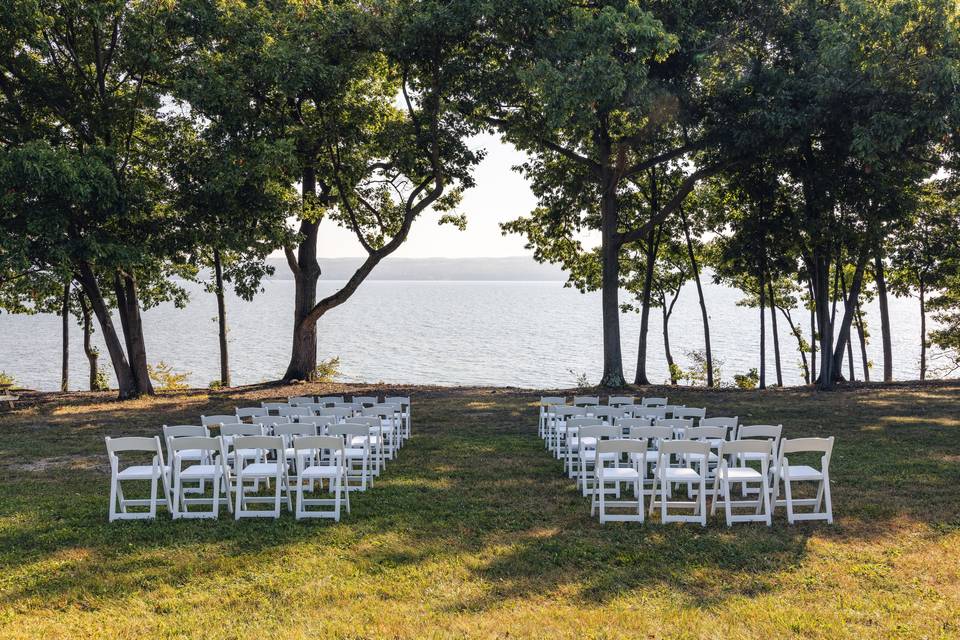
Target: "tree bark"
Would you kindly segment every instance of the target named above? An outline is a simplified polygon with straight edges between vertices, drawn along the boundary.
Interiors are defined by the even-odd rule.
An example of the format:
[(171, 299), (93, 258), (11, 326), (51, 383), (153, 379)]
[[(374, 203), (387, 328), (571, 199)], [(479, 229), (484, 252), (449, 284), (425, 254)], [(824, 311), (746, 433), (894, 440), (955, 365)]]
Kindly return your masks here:
[[(619, 256), (621, 244), (618, 228), (617, 182), (614, 176), (606, 175), (603, 184), (603, 192), (601, 198), (601, 208), (602, 308), (604, 369), (600, 385), (609, 388), (618, 388), (627, 385), (623, 373), (620, 334), (619, 281)], [(608, 168), (603, 171), (608, 174), (613, 170)]]
[[(300, 223), (300, 240), (295, 259), (288, 250), (288, 261), (294, 276), (295, 287), (294, 328), (290, 362), (283, 377), (284, 380), (312, 380), (315, 376), (317, 364), (317, 334), (316, 321), (309, 318), (317, 300), (317, 283), (321, 273), (317, 258), (318, 223), (305, 218)], [(305, 209), (316, 195), (316, 175), (313, 167), (306, 167), (302, 177), (302, 193)]]
[(645, 250), (646, 260), (643, 290), (641, 304), (641, 323), (638, 347), (637, 365), (634, 383), (638, 385), (650, 385), (646, 370), (649, 321), (649, 313), (651, 302), (654, 270), (659, 241), (659, 230), (663, 227), (652, 227), (647, 237)]
[(792, 333), (796, 339), (798, 348), (801, 358), (804, 380), (806, 384), (811, 384), (811, 370), (808, 365), (806, 353), (803, 343), (802, 332), (799, 327), (793, 321), (790, 311), (782, 307), (778, 307), (788, 324)]
[(886, 288), (883, 260), (879, 248), (874, 257), (875, 270), (874, 274), (877, 285), (880, 313), (883, 360), (883, 382), (891, 382), (893, 378), (893, 366), (892, 349), (891, 328), (889, 314), (887, 286)]
[(831, 319), (830, 298), (830, 262), (829, 252), (815, 246), (811, 262), (813, 270), (812, 278), (820, 347), (820, 368), (817, 382), (819, 390), (832, 390), (835, 385), (833, 363), (833, 327)]
[(698, 264), (693, 247), (686, 216), (684, 214), (683, 218), (684, 230), (690, 262), (696, 285), (701, 313), (704, 332), (705, 352), (707, 371), (707, 387), (714, 387), (713, 372), (712, 351), (710, 337), (709, 318), (703, 292)]
[(89, 371), (89, 391), (98, 391), (98, 353), (92, 344), (91, 310), (85, 296), (82, 291), (77, 291), (77, 297), (82, 316), (83, 330), (83, 348), (88, 361)]
[(811, 335), (810, 348), (811, 359), (810, 360), (810, 379), (808, 383), (813, 383), (813, 376), (817, 370), (817, 344), (818, 336), (816, 324), (816, 305), (811, 278), (807, 282), (811, 305), (809, 311), (809, 319)]
[(857, 328), (860, 347), (864, 381), (870, 382), (870, 364), (866, 348), (867, 346), (865, 323), (859, 297), (856, 301), (855, 321)]
[(845, 301), (844, 312), (832, 359), (832, 373), (836, 381), (840, 374), (843, 354), (849, 340), (854, 308), (852, 301), (859, 297), (862, 286), (864, 270), (866, 265), (868, 255), (865, 251), (858, 260), (850, 290), (849, 296)]
[(927, 362), (926, 318), (926, 313), (925, 286), (921, 280), (919, 287), (920, 318), (921, 340), (920, 371), (920, 380), (926, 380)]
[(71, 278), (65, 278), (61, 307), (62, 331), (62, 357), (61, 380), (61, 392), (67, 392), (69, 388), (69, 335), (70, 313)]
[(676, 385), (678, 381), (675, 376), (674, 362), (671, 351), (669, 333), (669, 316), (665, 299), (663, 299), (662, 312), (662, 316), (663, 326), (662, 330), (665, 353), (671, 385)]
[(133, 375), (138, 394), (152, 395), (155, 393), (149, 375), (138, 293), (135, 276), (131, 274), (116, 272), (114, 281), (115, 291), (118, 303), (118, 312), (121, 320), (131, 371)]
[[(852, 340), (847, 339), (848, 380), (852, 382), (855, 381), (855, 367), (853, 353)], [(845, 276), (841, 270), (840, 274), (841, 284), (841, 291), (845, 304), (848, 304), (848, 291)]]
[(136, 396), (138, 391), (134, 376), (104, 300), (95, 276), (89, 264), (81, 261), (78, 265), (81, 285), (101, 328), (104, 340), (118, 383), (119, 398), (124, 399)]
[(765, 284), (764, 274), (761, 269), (759, 276), (759, 283), (760, 327), (760, 353), (759, 386), (760, 389), (766, 389), (766, 383), (765, 378), (766, 372), (766, 356), (765, 351), (766, 345), (765, 326), (765, 307), (766, 303)]
[(217, 302), (219, 347), (220, 353), (220, 382), (223, 387), (232, 387), (230, 375), (227, 335), (227, 325), (221, 256), (219, 249), (213, 249), (215, 284), (215, 293)]
[(783, 387), (780, 347), (776, 314), (776, 301), (772, 284), (768, 279), (767, 287), (769, 298), (769, 305), (771, 320), (771, 325), (774, 347), (776, 376), (777, 378), (777, 386)]

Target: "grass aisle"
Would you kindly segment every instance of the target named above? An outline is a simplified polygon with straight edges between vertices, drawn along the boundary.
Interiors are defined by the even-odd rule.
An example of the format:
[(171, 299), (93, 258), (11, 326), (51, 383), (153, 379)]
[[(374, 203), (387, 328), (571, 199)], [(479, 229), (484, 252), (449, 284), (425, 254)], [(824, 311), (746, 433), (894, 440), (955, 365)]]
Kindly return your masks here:
[(279, 521), (171, 521), (164, 512), (156, 522), (106, 523), (107, 484), (103, 435), (157, 434), (160, 424), (191, 422), (198, 416), (299, 392), (301, 388), (182, 394), (120, 404), (83, 393), (0, 416), (0, 638), (151, 637), (243, 638), (267, 634), (283, 638), (648, 637), (952, 638), (960, 634), (960, 438), (960, 386), (928, 387), (914, 390), (865, 390), (816, 395), (805, 391), (758, 393), (675, 391), (676, 400), (753, 422), (782, 421), (789, 436), (836, 434), (838, 441), (833, 464), (836, 525), (788, 526), (781, 510), (773, 528), (743, 524), (728, 531), (717, 517), (705, 531), (696, 525), (600, 524), (589, 517), (589, 507), (536, 436), (536, 395), (503, 391), (414, 389), (414, 435), (370, 492), (353, 495), (353, 513), (342, 521), (297, 523), (286, 512)]

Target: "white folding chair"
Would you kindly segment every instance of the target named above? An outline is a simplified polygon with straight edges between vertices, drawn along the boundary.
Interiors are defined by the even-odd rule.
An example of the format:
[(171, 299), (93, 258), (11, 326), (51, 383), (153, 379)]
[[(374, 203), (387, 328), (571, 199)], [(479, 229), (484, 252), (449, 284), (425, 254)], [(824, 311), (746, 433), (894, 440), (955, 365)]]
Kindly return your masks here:
[(597, 406), (600, 404), (600, 400), (599, 396), (588, 396), (584, 395), (582, 396), (574, 396), (573, 401), (573, 406)]
[[(782, 432), (782, 425), (740, 425), (737, 431), (737, 440), (759, 440), (769, 442), (769, 454), (771, 462), (770, 469), (772, 477), (776, 462), (776, 457), (778, 454)], [(758, 461), (761, 457), (757, 454), (753, 454), (747, 453), (742, 455), (746, 461)], [(741, 486), (741, 495), (746, 495), (753, 489), (745, 484)]]
[(371, 439), (369, 428), (366, 424), (335, 424), (329, 426), (329, 435), (342, 438), (345, 444), (344, 455), (344, 460), (346, 468), (346, 479), (344, 485), (347, 491), (365, 491), (368, 485), (373, 486)]
[[(226, 451), (225, 460), (231, 467), (235, 466), (234, 461), (237, 456), (256, 461), (260, 456), (259, 450), (238, 448), (234, 447), (236, 438), (243, 436), (258, 436), (267, 434), (273, 425), (267, 426), (259, 422), (252, 424), (239, 423), (221, 425), (219, 431)], [(255, 490), (259, 488), (259, 480), (253, 480), (252, 486)]]
[(216, 427), (225, 424), (234, 424), (240, 422), (240, 419), (237, 415), (221, 414), (215, 415), (201, 415), (201, 425), (207, 427)]
[(636, 418), (645, 418), (653, 420), (665, 420), (667, 415), (667, 411), (665, 407), (661, 406), (641, 406), (640, 408), (636, 408), (631, 411), (631, 415)]
[[(273, 434), (282, 438), (284, 445), (284, 453), (287, 463), (295, 466), (295, 460), (293, 442), (294, 438), (300, 436), (313, 436), (318, 435), (317, 426), (313, 423), (288, 423), (275, 425)], [(296, 480), (287, 473), (291, 483)]]
[(599, 463), (596, 445), (601, 441), (621, 437), (620, 428), (612, 425), (599, 425), (589, 425), (581, 426), (577, 435), (576, 454), (578, 471), (577, 484), (581, 488), (583, 497), (588, 497), (592, 491), (590, 483), (593, 477), (594, 469)]
[(261, 405), (262, 407), (272, 414), (277, 414), (281, 408), (285, 408), (291, 406), (285, 402), (262, 402)]
[(668, 403), (668, 398), (664, 397), (643, 397), (640, 404), (646, 407), (665, 407)]
[(396, 452), (402, 421), (400, 416), (401, 410), (399, 405), (384, 403), (379, 403), (374, 406), (361, 408), (361, 416), (368, 417), (376, 417), (380, 419), (378, 435), (383, 439), (385, 449), (384, 454), (388, 460), (392, 460)]
[[(171, 447), (171, 439), (181, 437), (209, 437), (209, 431), (206, 426), (196, 425), (163, 425), (162, 429), (163, 439), (167, 449), (167, 460), (171, 465), (173, 461), (173, 451)], [(207, 461), (205, 452), (198, 450), (194, 451), (186, 450), (181, 450), (180, 454), (183, 459), (202, 463)], [(205, 491), (205, 480), (201, 479), (196, 487), (191, 487), (184, 490), (188, 493), (198, 493), (203, 494)]]
[[(234, 458), (234, 516), (238, 520), (242, 517), (267, 517), (278, 518), (280, 514), (281, 501), (285, 491), (288, 509), (292, 509), (287, 463), (285, 458), (283, 438), (276, 436), (240, 435), (234, 438), (233, 444), (235, 452), (246, 451), (256, 451), (255, 455), (249, 457), (237, 454)], [(273, 496), (248, 495), (245, 480), (256, 482), (262, 480), (275, 483)], [(247, 505), (272, 503), (272, 509), (252, 509)]]
[[(157, 504), (161, 501), (171, 508), (169, 500), (169, 467), (165, 464), (159, 437), (135, 437), (105, 438), (105, 442), (111, 469), (110, 500), (108, 520), (112, 522), (116, 520), (151, 519), (156, 518)], [(150, 481), (150, 497), (145, 499), (139, 498), (125, 498), (121, 484), (126, 481)], [(150, 464), (131, 464), (121, 468), (120, 453), (137, 452), (141, 454), (152, 454)], [(144, 507), (148, 507), (148, 511), (128, 511), (128, 507)], [(158, 492), (162, 487), (163, 493), (162, 498)]]
[(277, 417), (287, 417), (289, 418), (295, 416), (310, 416), (314, 415), (311, 408), (298, 406), (285, 406), (277, 408)]
[(668, 426), (638, 426), (630, 428), (626, 438), (636, 440), (643, 440), (645, 444), (645, 450), (644, 459), (635, 461), (642, 464), (641, 470), (645, 489), (647, 484), (651, 485), (650, 491), (652, 492), (653, 478), (652, 471), (658, 462), (660, 442), (674, 438), (673, 428)]
[(269, 416), (269, 411), (262, 407), (238, 407), (236, 410), (236, 418), (235, 422), (245, 422), (256, 421), (256, 419), (262, 416)]
[(667, 416), (671, 418), (677, 418), (680, 417), (676, 415), (676, 413), (686, 408), (685, 405), (669, 405), (664, 406), (663, 408)]
[(291, 406), (301, 406), (309, 404), (313, 404), (315, 400), (314, 396), (296, 396), (294, 397), (288, 397), (287, 404)]
[[(171, 462), (172, 470), (173, 518), (218, 518), (220, 504), (225, 504), (232, 513), (231, 494), (231, 479), (222, 437), (185, 436), (171, 439), (170, 446), (172, 453)], [(212, 497), (187, 497), (183, 483), (210, 482), (212, 489)], [(205, 505), (210, 504), (210, 510), (192, 511), (189, 505)], [(198, 457), (195, 452), (201, 452)]]
[(565, 405), (566, 399), (560, 396), (541, 396), (539, 404), (539, 412), (538, 433), (541, 438), (545, 440), (546, 447), (549, 448), (549, 440), (547, 430), (547, 421), (552, 415), (550, 408), (555, 405)]
[(633, 405), (635, 402), (635, 398), (632, 396), (609, 396), (607, 402), (608, 406), (616, 407), (620, 407), (628, 405)]
[(652, 421), (646, 418), (641, 418), (624, 417), (616, 419), (615, 423), (621, 430), (622, 437), (629, 437), (631, 429), (642, 427), (647, 427), (651, 425)]
[(380, 428), (380, 418), (375, 416), (356, 416), (340, 424), (349, 425), (361, 425), (366, 427), (368, 437), (370, 445), (372, 466), (371, 471), (372, 476), (379, 476), (386, 463), (384, 440)]
[(344, 400), (343, 396), (327, 396), (323, 397), (317, 397), (315, 402), (322, 405), (325, 407), (331, 407), (337, 403), (342, 403)]
[(353, 407), (333, 406), (331, 407), (327, 407), (323, 409), (323, 414), (334, 416), (338, 422), (343, 422), (346, 420), (355, 416), (357, 412)]
[[(789, 523), (810, 520), (824, 520), (829, 523), (833, 523), (832, 503), (829, 476), (829, 465), (835, 438), (812, 438), (782, 439), (775, 471), (774, 490), (775, 506), (785, 505)], [(808, 482), (816, 483), (816, 496), (812, 498), (794, 498), (795, 483)], [(790, 457), (799, 457), (807, 454), (819, 454), (820, 469), (810, 465), (790, 463)], [(813, 507), (810, 512), (797, 512), (795, 507)], [(784, 500), (779, 500), (779, 490), (782, 482), (784, 492)]]
[(390, 396), (383, 399), (385, 403), (400, 405), (401, 411), (401, 418), (404, 424), (404, 427), (401, 439), (401, 444), (411, 436), (411, 410), (412, 408), (410, 396)]
[(687, 439), (687, 431), (693, 427), (693, 419), (677, 418), (672, 418), (668, 419), (658, 419), (654, 420), (654, 426), (663, 426), (672, 428), (674, 432), (674, 438), (679, 439)]
[(704, 408), (699, 408), (682, 406), (675, 408), (672, 412), (673, 418), (690, 419), (696, 420), (698, 425), (705, 417), (706, 409)]
[[(715, 474), (711, 515), (715, 514), (718, 502), (722, 501), (724, 506), (727, 526), (731, 526), (734, 522), (764, 522), (768, 526), (772, 525), (771, 514), (769, 476), (769, 468), (772, 457), (769, 448), (765, 442), (756, 440), (741, 440), (721, 443), (719, 451), (720, 462)], [(732, 483), (738, 483), (742, 486), (752, 484), (757, 485), (757, 500), (732, 500)], [(753, 507), (754, 514), (735, 514), (733, 508)], [(759, 470), (749, 466), (746, 457), (747, 453), (751, 455), (751, 459), (759, 462)]]
[(355, 403), (359, 403), (362, 407), (371, 407), (379, 403), (378, 397), (368, 396), (352, 396), (351, 400)]
[[(645, 458), (646, 445), (643, 440), (612, 439), (598, 441), (596, 447), (596, 458), (595, 479), (591, 500), (591, 517), (597, 509), (601, 524), (611, 521), (644, 521), (644, 472), (639, 461)], [(621, 485), (625, 483), (633, 488), (633, 500), (623, 500)], [(626, 513), (608, 513), (608, 509), (629, 509)], [(607, 498), (607, 493), (613, 493), (615, 497), (613, 500)], [(612, 484), (613, 488), (608, 488), (608, 484)]]
[(727, 433), (726, 440), (734, 440), (738, 439), (737, 435), (738, 421), (738, 417), (734, 416), (735, 417), (717, 417), (703, 418), (699, 421), (699, 425), (704, 427), (709, 426), (713, 427), (720, 426), (727, 428)]
[(579, 417), (568, 418), (565, 422), (563, 445), (564, 451), (563, 458), (564, 466), (569, 478), (573, 479), (578, 477), (579, 469), (579, 459), (577, 454), (579, 447), (579, 432), (581, 428), (589, 426), (600, 426), (603, 424), (601, 420), (593, 417)]
[(587, 413), (586, 409), (582, 407), (564, 406), (553, 406), (553, 415), (550, 430), (553, 435), (553, 445), (552, 449), (556, 458), (561, 459), (565, 458), (566, 454), (567, 422), (571, 419), (577, 417), (585, 417)]
[(600, 406), (587, 407), (587, 416), (595, 417), (601, 420), (604, 424), (613, 425), (617, 419), (625, 417), (625, 412), (620, 408), (600, 405)]
[[(707, 465), (703, 462), (698, 464), (691, 462), (692, 459), (707, 460), (710, 453), (710, 446), (708, 442), (685, 440), (667, 440), (660, 443), (657, 465), (655, 469), (653, 493), (650, 505), (651, 516), (657, 504), (661, 507), (661, 523), (676, 522), (699, 522), (702, 526), (706, 526)], [(688, 487), (687, 501), (671, 500), (673, 485), (684, 485)], [(692, 509), (692, 514), (678, 514), (670, 513), (669, 508)]]
[[(296, 504), (295, 515), (296, 519), (330, 517), (339, 523), (341, 508), (341, 493), (345, 494), (346, 511), (350, 513), (350, 504), (349, 491), (345, 488), (347, 482), (343, 439), (335, 436), (299, 436), (294, 439), (294, 449), (296, 461)], [(307, 489), (312, 493), (317, 485), (321, 491), (325, 479), (334, 498), (308, 498), (303, 495)], [(308, 507), (332, 506), (332, 510), (314, 509)]]

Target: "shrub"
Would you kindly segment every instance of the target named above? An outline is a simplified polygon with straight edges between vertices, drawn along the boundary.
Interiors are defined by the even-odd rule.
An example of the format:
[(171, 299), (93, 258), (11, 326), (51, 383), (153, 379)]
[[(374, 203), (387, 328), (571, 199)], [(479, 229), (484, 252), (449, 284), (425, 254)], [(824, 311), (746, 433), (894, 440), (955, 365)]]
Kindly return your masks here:
[(178, 373), (173, 370), (171, 366), (162, 361), (155, 366), (148, 365), (148, 373), (150, 378), (155, 384), (159, 390), (182, 390), (188, 388), (186, 381), (191, 372)]
[(575, 382), (575, 387), (578, 389), (587, 389), (591, 387), (588, 378), (587, 374), (584, 372), (578, 373), (572, 369), (568, 369), (569, 373), (574, 376)]
[(749, 372), (745, 375), (739, 374), (734, 375), (734, 381), (736, 386), (741, 389), (756, 389), (759, 383), (759, 374), (757, 368), (751, 368)]
[(323, 382), (327, 383), (335, 381), (341, 374), (340, 367), (340, 358), (336, 356), (327, 360), (321, 361), (316, 367), (312, 377), (314, 382)]
[(109, 379), (105, 370), (98, 367), (95, 374), (94, 391), (106, 391), (110, 389)]
[(0, 370), (0, 385), (7, 386), (13, 386), (15, 382), (15, 379), (4, 371)]

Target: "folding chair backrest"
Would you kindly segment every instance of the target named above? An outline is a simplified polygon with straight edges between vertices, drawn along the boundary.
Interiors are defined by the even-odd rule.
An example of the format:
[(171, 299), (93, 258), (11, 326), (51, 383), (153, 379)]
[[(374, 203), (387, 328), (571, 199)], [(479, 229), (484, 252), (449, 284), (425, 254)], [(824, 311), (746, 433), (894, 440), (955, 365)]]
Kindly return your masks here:
[(643, 397), (640, 404), (647, 407), (665, 407), (668, 403), (668, 398), (664, 397)]
[(659, 426), (670, 427), (674, 432), (674, 437), (681, 438), (686, 438), (686, 433), (688, 430), (693, 428), (693, 420), (688, 418), (673, 418), (671, 419), (659, 419), (654, 422), (654, 426)]
[(323, 410), (325, 414), (333, 416), (339, 420), (353, 416), (355, 412), (353, 408), (339, 406), (341, 407), (328, 407)]
[(317, 429), (316, 425), (309, 423), (305, 424), (301, 423), (290, 423), (286, 424), (275, 425), (274, 430), (274, 435), (283, 437), (289, 446), (290, 438), (294, 436), (310, 436), (317, 435)]
[(785, 456), (795, 453), (820, 453), (824, 456), (825, 464), (828, 464), (831, 456), (834, 443), (834, 437), (825, 438), (809, 437), (808, 438), (782, 439), (780, 443), (780, 456), (781, 461)]
[(315, 402), (315, 398), (312, 396), (297, 396), (293, 397), (288, 397), (287, 403), (291, 406), (302, 406), (308, 404), (312, 404)]
[(309, 416), (313, 415), (313, 411), (310, 408), (304, 407), (287, 406), (278, 408), (278, 416), (288, 417), (293, 416)]
[(719, 454), (721, 457), (734, 456), (739, 456), (743, 454), (756, 454), (765, 455), (768, 461), (773, 456), (766, 442), (759, 440), (739, 440), (721, 443)]
[(162, 457), (159, 437), (155, 436), (153, 437), (120, 437), (116, 438), (106, 437), (105, 440), (107, 450), (112, 459), (118, 452), (149, 452)]
[(186, 436), (171, 439), (170, 444), (171, 455), (175, 456), (177, 452), (184, 450), (197, 450), (205, 452), (219, 453), (222, 451), (221, 446), (222, 442), (220, 438), (207, 436)]
[(695, 427), (686, 429), (685, 438), (692, 440), (726, 440), (727, 428), (720, 426), (716, 427), (708, 427)]
[(239, 418), (235, 415), (220, 414), (220, 415), (201, 416), (201, 424), (204, 426), (214, 426), (226, 424), (233, 424), (239, 422)]
[(239, 421), (243, 421), (249, 418), (254, 418), (269, 415), (269, 411), (261, 407), (238, 407), (236, 410), (236, 415)]
[(635, 402), (635, 398), (632, 396), (609, 396), (607, 402), (608, 406), (614, 406), (621, 407), (625, 405), (633, 405)]
[(684, 407), (674, 409), (672, 413), (674, 418), (692, 418), (700, 420), (705, 418), (706, 408)]
[(540, 400), (540, 406), (565, 405), (566, 403), (566, 398), (559, 396), (542, 396)]
[(581, 448), (591, 440), (601, 440), (617, 438), (622, 434), (618, 427), (609, 425), (592, 425), (581, 427), (578, 435)]
[(616, 425), (622, 429), (624, 433), (628, 433), (630, 429), (645, 427), (649, 427), (651, 424), (651, 420), (647, 418), (618, 418), (616, 421)]
[(578, 417), (567, 420), (566, 425), (569, 432), (574, 431), (578, 431), (585, 427), (602, 426), (603, 424), (602, 420), (594, 417)]
[(299, 436), (294, 438), (293, 443), (294, 450), (298, 452), (305, 451), (312, 453), (319, 451), (329, 451), (333, 454), (342, 456), (345, 447), (343, 439), (337, 436)]
[(741, 425), (738, 431), (738, 439), (764, 439), (777, 441), (781, 438), (782, 432), (782, 425)]
[(261, 406), (267, 410), (272, 413), (277, 413), (280, 409), (285, 407), (289, 407), (289, 404), (285, 402), (262, 402)]
[(363, 406), (373, 406), (379, 403), (378, 397), (366, 396), (352, 396), (352, 402), (361, 404)]
[(663, 407), (668, 415), (675, 418), (680, 416), (675, 415), (675, 412), (686, 408), (685, 405), (667, 405)]
[(332, 425), (328, 429), (330, 436), (341, 437), (367, 437), (370, 435), (369, 430), (369, 426), (365, 424), (345, 423)]
[(191, 436), (198, 436), (205, 437), (209, 436), (209, 431), (206, 426), (194, 425), (163, 425), (162, 429), (163, 435), (165, 441), (171, 438), (175, 438)]
[(578, 406), (595, 406), (599, 405), (599, 396), (574, 396), (573, 405)]
[(647, 448), (645, 441), (639, 440), (613, 439), (603, 440), (597, 442), (596, 449), (598, 460), (605, 455), (613, 454), (618, 457), (624, 454), (644, 454)]
[(642, 426), (631, 428), (629, 432), (629, 438), (648, 441), (648, 448), (658, 448), (661, 441), (673, 439), (674, 435), (674, 431), (672, 427), (666, 426)]
[(661, 420), (666, 419), (667, 410), (661, 406), (643, 406), (639, 409), (635, 409), (631, 414), (635, 417), (645, 417), (656, 420)]
[(616, 419), (624, 416), (624, 412), (620, 409), (615, 407), (601, 406), (596, 406), (592, 407), (588, 407), (588, 414), (601, 419), (608, 423), (613, 423)]
[(379, 427), (381, 424), (381, 419), (376, 416), (355, 416), (345, 420), (345, 423), (352, 424), (358, 424), (365, 425), (369, 428), (374, 426)]
[[(239, 435), (234, 438), (232, 447), (235, 449), (258, 450), (264, 452), (275, 452), (278, 458), (283, 458), (284, 440), (279, 436), (249, 435)], [(236, 464), (240, 466), (243, 456), (238, 455), (235, 460)]]
[(579, 417), (587, 417), (587, 408), (564, 405), (557, 405), (553, 407), (553, 412), (557, 417), (565, 420), (570, 418)]
[(357, 402), (338, 402), (333, 405), (336, 408), (349, 408), (353, 410), (358, 411), (362, 409), (363, 405)]
[(220, 435), (228, 438), (260, 436), (263, 434), (263, 427), (259, 424), (232, 424), (220, 426)]
[(399, 404), (403, 407), (409, 408), (411, 401), (410, 396), (390, 396), (384, 398), (384, 402), (388, 403)]
[(662, 456), (670, 458), (673, 456), (680, 456), (688, 454), (700, 454), (705, 461), (710, 452), (710, 443), (704, 441), (684, 440), (664, 440), (660, 442), (659, 450)]
[(324, 397), (317, 397), (316, 402), (317, 403), (327, 407), (332, 406), (336, 403), (343, 403), (343, 396), (326, 396)]
[(260, 416), (253, 421), (253, 424), (261, 424), (264, 428), (269, 428), (277, 424), (283, 424), (291, 422), (290, 416)]
[(699, 426), (722, 426), (727, 427), (728, 431), (727, 440), (733, 440), (737, 438), (738, 417), (712, 417), (700, 419)]
[(325, 427), (331, 424), (335, 424), (337, 420), (336, 416), (328, 415), (316, 415), (312, 416), (297, 416), (293, 418), (293, 424), (312, 424), (318, 427)]

